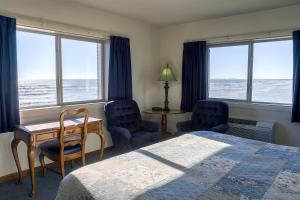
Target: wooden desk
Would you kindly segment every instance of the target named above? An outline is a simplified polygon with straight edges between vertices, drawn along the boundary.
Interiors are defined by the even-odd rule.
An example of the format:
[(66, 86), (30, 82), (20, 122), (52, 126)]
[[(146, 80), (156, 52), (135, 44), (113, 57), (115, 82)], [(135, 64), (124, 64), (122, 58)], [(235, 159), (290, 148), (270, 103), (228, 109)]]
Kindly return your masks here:
[[(16, 164), (18, 171), (18, 183), (21, 183), (22, 172), (18, 155), (17, 148), (18, 144), (22, 141), (25, 142), (28, 148), (27, 153), (30, 172), (31, 180), (31, 187), (32, 185), (30, 196), (35, 196), (35, 151), (39, 145), (45, 142), (58, 139), (58, 135), (60, 130), (60, 125), (58, 121), (57, 122), (43, 123), (31, 125), (25, 125), (17, 126), (14, 131), (14, 138), (11, 144), (12, 151)], [(90, 117), (88, 121), (88, 133), (95, 133), (99, 135), (101, 140), (100, 160), (102, 158), (104, 150), (105, 142), (105, 137), (102, 128), (104, 122), (100, 119)], [(77, 126), (81, 127), (83, 124), (83, 118), (76, 119), (70, 119), (65, 122), (65, 126)], [(70, 132), (66, 134), (66, 137), (71, 136), (79, 133), (74, 133), (71, 129)]]
[(161, 115), (161, 132), (164, 133), (168, 133), (167, 128), (167, 115), (176, 114), (180, 114), (185, 113), (185, 112), (181, 110), (177, 110), (171, 109), (172, 110), (165, 112), (167, 111), (157, 111), (149, 110), (145, 110), (144, 113), (151, 114)]

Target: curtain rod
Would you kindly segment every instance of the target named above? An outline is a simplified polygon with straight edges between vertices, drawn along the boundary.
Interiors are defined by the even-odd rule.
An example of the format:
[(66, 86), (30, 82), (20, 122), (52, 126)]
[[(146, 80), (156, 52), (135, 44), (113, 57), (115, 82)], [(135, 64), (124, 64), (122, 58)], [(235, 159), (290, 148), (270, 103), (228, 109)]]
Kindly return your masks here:
[(49, 31), (58, 31), (54, 29), (60, 29), (58, 27), (61, 27), (61, 29), (77, 29), (77, 31), (87, 33), (85, 34), (79, 33), (75, 33), (70, 31), (64, 30), (59, 30), (60, 33), (70, 34), (77, 35), (86, 36), (95, 35), (99, 35), (101, 40), (102, 39), (109, 39), (109, 36), (112, 35), (120, 36), (124, 37), (128, 37), (128, 35), (123, 33), (111, 32), (98, 29), (95, 29), (88, 27), (83, 26), (64, 23), (54, 21), (46, 19), (36, 17), (32, 17), (24, 15), (14, 13), (5, 11), (5, 10), (0, 9), (0, 15), (1, 15), (18, 19), (17, 20), (17, 25), (20, 26), (25, 26), (31, 28), (41, 29), (41, 28), (45, 29)]
[(199, 41), (207, 41), (208, 43), (215, 42), (224, 42), (229, 41), (234, 42), (238, 42), (256, 39), (261, 39), (273, 37), (287, 37), (292, 36), (292, 32), (296, 30), (299, 30), (300, 28), (292, 28), (290, 29), (283, 29), (275, 30), (264, 32), (254, 32), (242, 34), (236, 34), (220, 36), (213, 37), (209, 37), (205, 38), (205, 37), (197, 39), (198, 38), (194, 39), (185, 40), (184, 43), (188, 42)]

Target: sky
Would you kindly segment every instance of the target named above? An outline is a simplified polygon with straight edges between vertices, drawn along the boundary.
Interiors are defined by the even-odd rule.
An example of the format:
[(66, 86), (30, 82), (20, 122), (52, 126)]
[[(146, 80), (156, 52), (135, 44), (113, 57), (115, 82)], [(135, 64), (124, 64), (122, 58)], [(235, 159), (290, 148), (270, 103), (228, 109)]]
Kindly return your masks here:
[[(54, 36), (18, 31), (17, 36), (18, 70), (19, 80), (31, 80), (56, 79), (55, 39)], [(268, 42), (254, 44), (253, 79), (291, 79), (292, 75), (293, 51), (292, 40)], [(97, 44), (95, 43), (66, 39), (62, 39), (61, 43), (62, 47), (62, 65), (63, 79), (97, 79)], [(240, 45), (238, 46), (210, 48), (210, 57), (209, 61), (210, 65), (210, 79), (247, 79), (248, 67), (248, 45)]]
[[(18, 66), (18, 76), (19, 80), (35, 80), (56, 79), (56, 67), (55, 44), (55, 37), (50, 35), (46, 35), (17, 31), (17, 44)], [(97, 79), (97, 44), (90, 42), (66, 39), (61, 39), (62, 53), (62, 69), (63, 79)]]
[[(253, 79), (292, 79), (293, 67), (293, 47), (292, 40), (287, 40), (283, 41), (254, 43), (253, 62)], [(210, 65), (210, 79), (247, 79), (248, 67), (248, 45), (240, 45), (238, 46), (224, 47), (220, 47), (210, 48), (210, 57), (209, 61)]]

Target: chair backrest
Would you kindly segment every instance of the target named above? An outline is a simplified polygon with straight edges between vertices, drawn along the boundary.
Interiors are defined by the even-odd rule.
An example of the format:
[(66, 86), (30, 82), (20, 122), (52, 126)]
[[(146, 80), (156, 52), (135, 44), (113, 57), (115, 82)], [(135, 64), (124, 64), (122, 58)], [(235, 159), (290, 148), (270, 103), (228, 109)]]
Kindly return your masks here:
[(134, 100), (115, 100), (117, 101), (112, 101), (107, 103), (104, 108), (105, 116), (106, 114), (108, 128), (114, 126), (125, 128), (129, 130), (131, 132), (136, 132), (140, 130), (141, 128), (141, 120), (142, 120), (139, 108), (137, 104)]
[(207, 100), (202, 100), (197, 102), (193, 109), (192, 118), (193, 124), (195, 127), (200, 126), (198, 127), (210, 128), (217, 125), (227, 123), (228, 121), (228, 113), (229, 115), (228, 107), (227, 103), (219, 101)]
[[(89, 113), (87, 109), (83, 108), (78, 108), (80, 109), (68, 109), (63, 111), (60, 116), (60, 131), (59, 136), (60, 150), (63, 155), (64, 149), (64, 147), (71, 146), (73, 146), (77, 144), (81, 144), (83, 146), (82, 148), (84, 151), (84, 147), (87, 134), (87, 128)], [(67, 119), (66, 121), (66, 117), (71, 117), (69, 116), (76, 117), (83, 117), (83, 123), (76, 122), (75, 125), (72, 122), (72, 120), (79, 120), (77, 119)]]

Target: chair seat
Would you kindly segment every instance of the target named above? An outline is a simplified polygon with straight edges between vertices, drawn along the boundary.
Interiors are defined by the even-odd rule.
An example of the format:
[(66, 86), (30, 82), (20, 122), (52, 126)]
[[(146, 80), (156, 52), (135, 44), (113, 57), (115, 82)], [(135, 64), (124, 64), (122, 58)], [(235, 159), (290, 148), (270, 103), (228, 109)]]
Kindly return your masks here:
[[(52, 142), (47, 142), (41, 145), (40, 148), (43, 152), (50, 154), (52, 154), (56, 155), (60, 154), (60, 146), (58, 141), (50, 141)], [(64, 148), (64, 155), (67, 155), (79, 152), (81, 151), (81, 146), (82, 145), (78, 144), (73, 146), (68, 146)]]
[(148, 143), (154, 142), (162, 138), (162, 136), (160, 132), (134, 132), (136, 133), (132, 133), (132, 137), (130, 143), (134, 146), (141, 146)]

